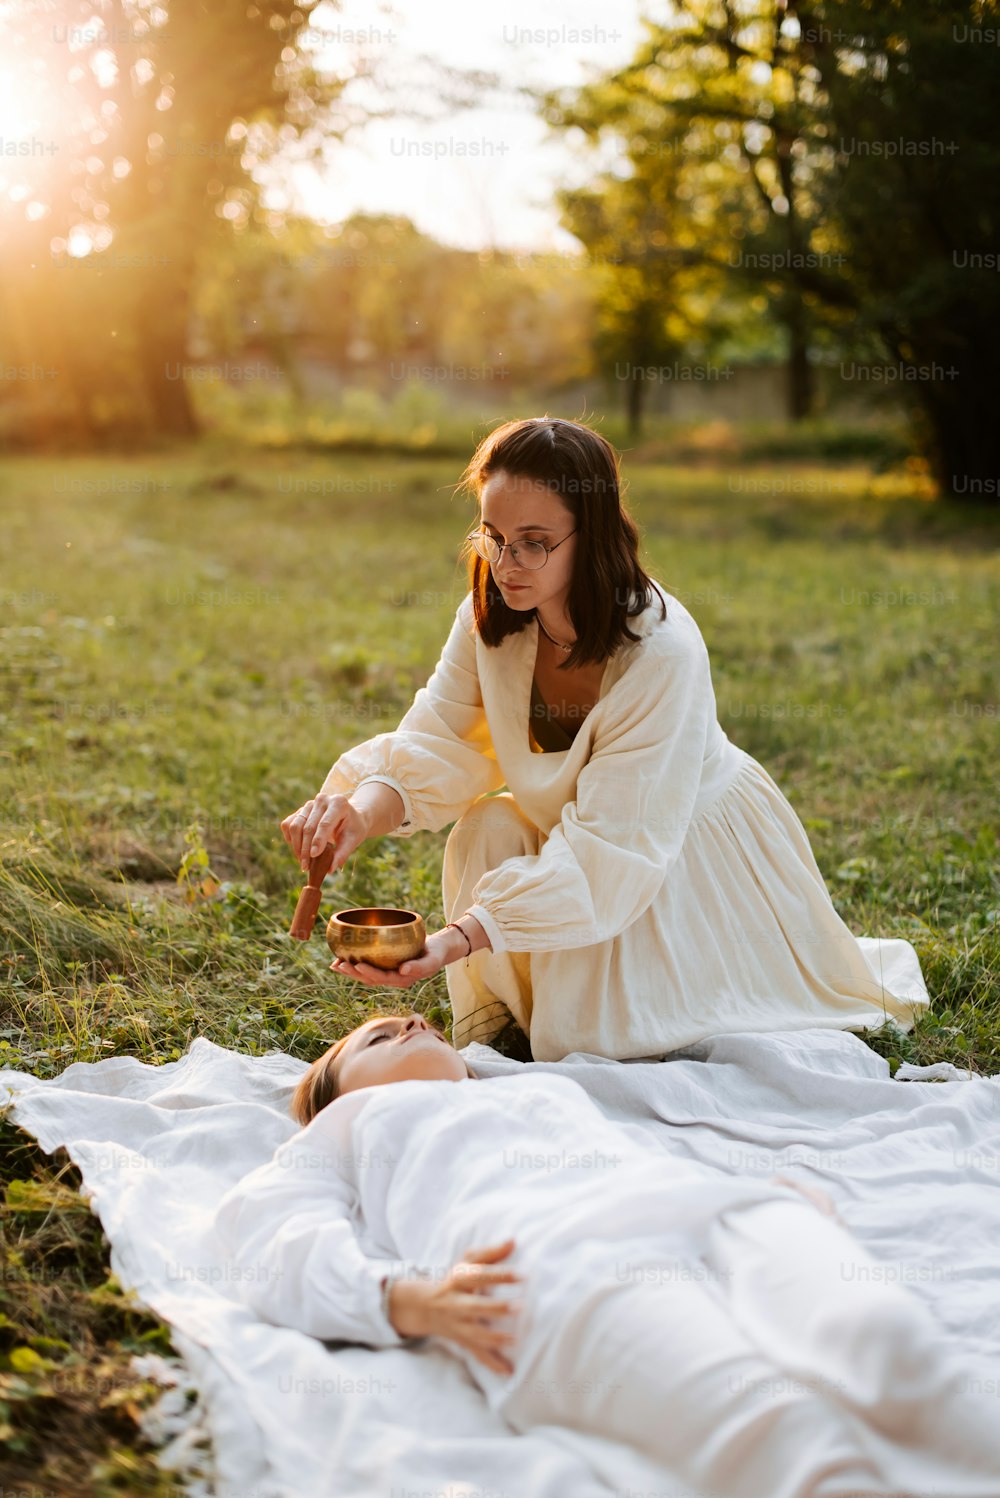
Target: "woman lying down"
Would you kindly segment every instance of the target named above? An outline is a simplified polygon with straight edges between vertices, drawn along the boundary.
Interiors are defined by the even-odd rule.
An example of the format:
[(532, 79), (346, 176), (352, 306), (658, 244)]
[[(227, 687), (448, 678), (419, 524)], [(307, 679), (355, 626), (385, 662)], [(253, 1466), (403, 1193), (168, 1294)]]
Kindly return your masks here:
[(576, 1081), (528, 1066), (513, 1075), (477, 1079), (461, 1055), (417, 1013), (371, 1018), (329, 1049), (301, 1079), (291, 1107), (302, 1130), (226, 1193), (216, 1219), (235, 1261), (254, 1272), (238, 1276), (241, 1292), (263, 1319), (321, 1338), (387, 1348), (430, 1337), (462, 1360), (490, 1403), (517, 1432), (554, 1423), (626, 1442), (705, 1498), (994, 1498), (1000, 1491), (1000, 1421), (956, 1361), (932, 1312), (910, 1292), (869, 1272), (877, 1262), (837, 1219), (823, 1193), (805, 1195), (791, 1182), (723, 1174), (650, 1146), (633, 1127), (611, 1121)]

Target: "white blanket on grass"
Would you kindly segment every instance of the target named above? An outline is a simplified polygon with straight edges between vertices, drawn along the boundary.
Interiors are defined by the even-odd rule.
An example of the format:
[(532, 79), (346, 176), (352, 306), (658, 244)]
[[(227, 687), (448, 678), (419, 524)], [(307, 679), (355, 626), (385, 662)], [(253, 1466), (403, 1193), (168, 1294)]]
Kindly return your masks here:
[[(253, 1059), (198, 1038), (181, 1060), (156, 1067), (123, 1057), (70, 1066), (54, 1080), (0, 1070), (0, 1104), (12, 1096), (11, 1119), (37, 1137), (44, 1150), (66, 1147), (111, 1244), (112, 1271), (167, 1323), (201, 1397), (215, 1456), (215, 1491), (223, 1498), (414, 1498), (427, 1493), (455, 1498), (531, 1494), (533, 1498), (602, 1498), (626, 1488), (662, 1490), (662, 1473), (617, 1443), (551, 1426), (516, 1436), (493, 1414), (461, 1363), (438, 1345), (382, 1349), (319, 1342), (297, 1332), (264, 1325), (241, 1302), (226, 1259), (210, 1229), (222, 1191), (296, 1132), (286, 1106), (305, 1064), (277, 1052)], [(812, 1029), (780, 1034), (740, 1033), (711, 1038), (661, 1061), (621, 1063), (576, 1052), (558, 1063), (532, 1063), (577, 1080), (607, 1113), (670, 1150), (721, 1169), (765, 1176), (779, 1171), (829, 1191), (845, 1224), (885, 1266), (885, 1278), (905, 1285), (931, 1308), (962, 1355), (969, 1376), (993, 1381), (1000, 1405), (1000, 1077), (976, 1077), (952, 1066), (902, 1067), (892, 1079), (886, 1063), (850, 1032)], [(480, 1077), (514, 1072), (522, 1065), (476, 1043), (463, 1052)]]

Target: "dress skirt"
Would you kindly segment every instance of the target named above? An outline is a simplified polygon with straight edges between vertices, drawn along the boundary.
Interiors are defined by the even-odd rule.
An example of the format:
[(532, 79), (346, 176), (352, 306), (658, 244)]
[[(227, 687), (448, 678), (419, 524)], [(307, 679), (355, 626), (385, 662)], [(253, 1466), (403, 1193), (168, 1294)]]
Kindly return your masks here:
[(531, 1325), (512, 1379), (492, 1373), (470, 1359), (462, 1360), (507, 1421), (520, 1432), (561, 1425), (618, 1440), (636, 1449), (663, 1471), (662, 1494), (687, 1498), (997, 1498), (1000, 1450), (994, 1395), (979, 1392), (935, 1317), (911, 1292), (886, 1280), (879, 1264), (847, 1229), (805, 1202), (767, 1201), (722, 1212), (703, 1233), (608, 1241), (599, 1267), (591, 1252), (584, 1273), (574, 1269), (585, 1227), (574, 1223), (575, 1245), (531, 1268)]
[[(836, 911), (801, 821), (765, 768), (742, 750), (743, 762), (729, 785), (690, 825), (680, 853), (647, 910), (615, 938), (580, 948), (493, 953), (486, 947), (445, 967), (456, 1046), (491, 1041), (512, 1017), (529, 1038), (533, 1059), (556, 1062), (575, 1050), (624, 1060), (660, 1056), (719, 1033), (824, 1027), (853, 1030), (879, 1027), (889, 1019), (910, 1030), (915, 1010), (928, 1002), (917, 972), (910, 993), (891, 992), (879, 977), (879, 965), (889, 949), (910, 947), (899, 939), (856, 938)], [(477, 884), (507, 859), (540, 852), (546, 838), (507, 791), (480, 797), (452, 826), (444, 851), (442, 889), (445, 920), (454, 920), (476, 902)]]

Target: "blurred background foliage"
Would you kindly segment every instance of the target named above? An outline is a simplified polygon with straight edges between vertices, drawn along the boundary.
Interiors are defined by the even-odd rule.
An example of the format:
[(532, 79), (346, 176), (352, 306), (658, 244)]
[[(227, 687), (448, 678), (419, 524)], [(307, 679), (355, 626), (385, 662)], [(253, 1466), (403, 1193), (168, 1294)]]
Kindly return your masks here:
[[(435, 441), (447, 410), (502, 414), (516, 401), (557, 399), (621, 410), (635, 442), (649, 417), (707, 420), (908, 419), (913, 450), (941, 492), (995, 494), (1000, 466), (992, 408), (1000, 298), (1000, 136), (995, 119), (995, 50), (973, 38), (1000, 15), (993, 0), (688, 1), (649, 21), (631, 63), (579, 87), (525, 91), (543, 118), (593, 163), (588, 184), (559, 192), (559, 211), (579, 254), (462, 251), (418, 231), (405, 216), (361, 214), (329, 226), (274, 209), (260, 185), (267, 165), (324, 154), (385, 109), (346, 101), (358, 73), (319, 72), (301, 39), (315, 7), (306, 3), (106, 4), (97, 25), (90, 0), (4, 4), (3, 149), (0, 165), (0, 440), (12, 447), (136, 443), (191, 436), (242, 414), (246, 427), (336, 439), (344, 421), (393, 408), (392, 430), (417, 446)], [(17, 134), (30, 98), (40, 125), (29, 139)]]

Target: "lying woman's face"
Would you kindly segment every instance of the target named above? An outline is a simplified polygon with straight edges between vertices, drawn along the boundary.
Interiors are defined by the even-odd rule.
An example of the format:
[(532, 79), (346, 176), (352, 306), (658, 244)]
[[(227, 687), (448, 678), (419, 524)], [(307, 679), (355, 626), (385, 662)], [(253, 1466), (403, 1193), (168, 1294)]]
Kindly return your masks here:
[(406, 1016), (372, 1019), (350, 1034), (337, 1056), (336, 1069), (339, 1094), (372, 1085), (412, 1079), (443, 1080), (462, 1080), (472, 1076), (465, 1061), (438, 1030), (430, 1026), (421, 1015), (414, 1013)]

